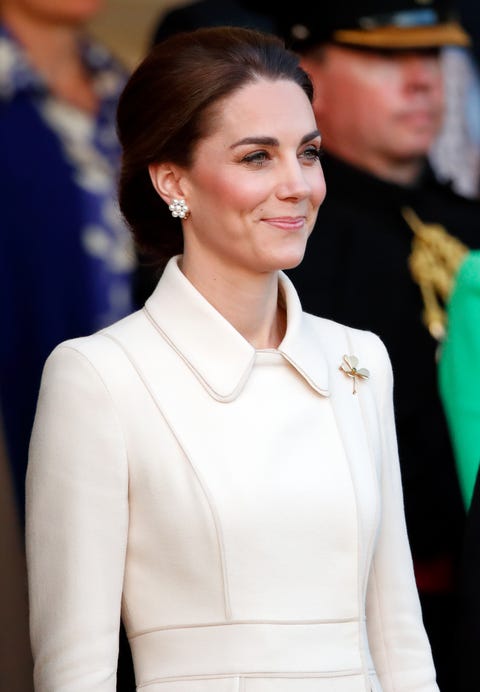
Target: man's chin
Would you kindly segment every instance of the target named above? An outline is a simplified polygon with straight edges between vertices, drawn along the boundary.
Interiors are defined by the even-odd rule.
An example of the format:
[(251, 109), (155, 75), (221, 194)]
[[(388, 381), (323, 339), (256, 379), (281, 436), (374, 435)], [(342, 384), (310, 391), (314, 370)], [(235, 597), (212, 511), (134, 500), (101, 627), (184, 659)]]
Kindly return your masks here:
[(403, 147), (398, 147), (396, 153), (396, 159), (406, 161), (427, 157), (435, 141), (437, 134), (431, 132), (408, 138)]

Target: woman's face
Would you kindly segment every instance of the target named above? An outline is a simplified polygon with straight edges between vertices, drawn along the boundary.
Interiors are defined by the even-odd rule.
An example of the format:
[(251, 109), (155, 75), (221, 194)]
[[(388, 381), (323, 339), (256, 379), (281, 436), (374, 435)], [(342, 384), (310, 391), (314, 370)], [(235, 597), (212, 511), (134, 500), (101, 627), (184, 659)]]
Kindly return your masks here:
[(326, 188), (318, 154), (320, 139), (311, 105), (302, 89), (289, 80), (273, 81), (261, 80), (247, 85), (220, 104), (211, 134), (196, 146), (193, 167), (181, 174), (182, 193), (192, 213), (184, 224), (185, 260), (203, 264), (207, 270), (238, 271), (257, 274), (294, 267), (300, 263), (319, 208), (325, 196)]

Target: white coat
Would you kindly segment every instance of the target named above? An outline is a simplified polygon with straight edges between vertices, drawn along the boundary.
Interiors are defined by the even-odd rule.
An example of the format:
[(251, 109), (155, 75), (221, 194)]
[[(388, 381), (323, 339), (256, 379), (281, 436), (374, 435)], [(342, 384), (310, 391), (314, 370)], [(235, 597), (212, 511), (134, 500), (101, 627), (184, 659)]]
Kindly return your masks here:
[[(191, 285), (172, 258), (145, 308), (95, 335), (66, 342), (56, 348), (46, 363), (32, 438), (27, 478), (27, 544), (32, 636), (36, 692), (114, 692), (119, 618), (123, 617), (134, 660), (137, 689), (146, 692), (438, 692), (430, 648), (422, 622), (405, 525), (392, 403), (392, 373), (386, 350), (377, 336), (306, 314), (289, 279), (281, 272), (279, 288), (287, 309), (287, 332), (278, 349), (255, 350)], [(340, 367), (344, 354), (357, 356), (370, 379), (350, 378)]]

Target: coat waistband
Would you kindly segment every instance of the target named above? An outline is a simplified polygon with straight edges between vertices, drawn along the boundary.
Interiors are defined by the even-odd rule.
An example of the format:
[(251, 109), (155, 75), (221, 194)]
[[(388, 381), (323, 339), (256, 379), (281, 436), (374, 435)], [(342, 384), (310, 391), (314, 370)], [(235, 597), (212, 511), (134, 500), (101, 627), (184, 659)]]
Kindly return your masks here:
[(252, 623), (237, 623), (179, 627), (157, 630), (133, 637), (130, 642), (138, 686), (156, 680), (202, 676), (216, 676), (262, 674), (303, 674), (326, 675), (357, 674), (362, 672), (361, 635), (364, 624), (356, 620), (342, 622), (306, 624)]

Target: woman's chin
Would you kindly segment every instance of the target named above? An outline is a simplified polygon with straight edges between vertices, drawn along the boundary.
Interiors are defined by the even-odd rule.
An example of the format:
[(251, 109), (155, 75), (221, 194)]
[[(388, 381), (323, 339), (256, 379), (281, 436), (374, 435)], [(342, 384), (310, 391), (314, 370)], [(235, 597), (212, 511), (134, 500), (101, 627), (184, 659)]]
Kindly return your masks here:
[(300, 265), (304, 257), (305, 253), (305, 248), (301, 249), (303, 250), (295, 253), (289, 253), (289, 255), (285, 257), (280, 268), (283, 270), (293, 269)]

